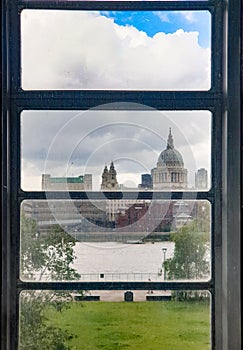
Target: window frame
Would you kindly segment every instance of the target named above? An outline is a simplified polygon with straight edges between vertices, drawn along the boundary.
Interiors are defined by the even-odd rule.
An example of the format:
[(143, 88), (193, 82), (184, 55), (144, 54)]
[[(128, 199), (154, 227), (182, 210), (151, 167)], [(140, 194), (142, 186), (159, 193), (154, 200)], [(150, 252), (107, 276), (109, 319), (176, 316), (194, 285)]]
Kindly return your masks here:
[[(210, 290), (212, 297), (211, 306), (211, 348), (217, 350), (239, 350), (241, 345), (240, 284), (240, 169), (240, 89), (234, 88), (240, 86), (240, 44), (241, 4), (240, 0), (178, 1), (146, 1), (142, 2), (94, 1), (20, 1), (3, 0), (2, 23), (3, 36), (2, 47), (2, 100), (3, 104), (2, 115), (2, 155), (4, 164), (2, 176), (2, 296), (2, 338), (1, 343), (4, 349), (18, 349), (18, 319), (19, 293), (25, 289), (57, 289), (138, 290), (151, 288), (155, 290), (167, 289)], [(196, 193), (196, 198), (209, 200), (212, 206), (212, 279), (207, 282), (99, 282), (24, 282), (19, 279), (20, 211), (21, 202), (26, 199), (45, 199), (45, 192), (23, 191), (20, 186), (20, 112), (26, 109), (57, 110), (83, 110), (111, 102), (131, 102), (131, 109), (134, 103), (141, 103), (160, 110), (208, 110), (212, 112), (212, 145), (211, 160), (212, 188), (208, 191)], [(211, 90), (205, 91), (115, 91), (98, 90), (84, 91), (80, 90), (70, 91), (25, 91), (21, 89), (20, 46), (20, 12), (27, 8), (31, 9), (120, 10), (209, 10), (212, 16), (212, 33)], [(157, 192), (152, 194), (148, 192), (128, 192), (127, 198), (150, 199), (152, 195), (157, 199), (182, 199), (182, 192)], [(69, 192), (72, 199), (103, 199), (102, 192)], [(121, 192), (105, 192), (109, 199), (121, 199)], [(48, 194), (56, 199), (63, 199), (65, 195), (60, 191)], [(194, 199), (196, 192), (183, 192), (183, 199)]]

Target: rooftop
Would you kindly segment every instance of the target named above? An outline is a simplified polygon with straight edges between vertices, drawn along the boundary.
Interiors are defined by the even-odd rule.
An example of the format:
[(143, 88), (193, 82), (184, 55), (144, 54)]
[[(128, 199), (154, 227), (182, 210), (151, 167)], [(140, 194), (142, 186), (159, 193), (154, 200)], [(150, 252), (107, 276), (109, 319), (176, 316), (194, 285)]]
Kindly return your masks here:
[(80, 177), (50, 177), (50, 182), (53, 183), (83, 183), (83, 176), (78, 176)]

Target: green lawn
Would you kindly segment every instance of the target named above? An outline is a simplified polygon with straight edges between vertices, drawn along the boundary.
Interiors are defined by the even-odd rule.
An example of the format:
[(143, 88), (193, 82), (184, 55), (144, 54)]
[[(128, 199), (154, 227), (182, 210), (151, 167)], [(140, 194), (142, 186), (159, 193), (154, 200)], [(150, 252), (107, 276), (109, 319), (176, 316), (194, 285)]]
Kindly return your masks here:
[(170, 301), (160, 302), (72, 302), (70, 308), (62, 313), (50, 312), (49, 318), (55, 325), (71, 332), (75, 336), (69, 343), (72, 349), (81, 350), (158, 350), (205, 350), (210, 349), (210, 337), (209, 304), (205, 302), (182, 302)]

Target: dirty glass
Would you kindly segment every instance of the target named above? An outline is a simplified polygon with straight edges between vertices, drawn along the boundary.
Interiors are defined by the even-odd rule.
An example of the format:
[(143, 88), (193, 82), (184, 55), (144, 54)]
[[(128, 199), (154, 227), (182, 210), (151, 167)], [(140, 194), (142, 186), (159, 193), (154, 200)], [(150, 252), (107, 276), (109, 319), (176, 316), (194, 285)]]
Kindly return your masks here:
[(21, 246), (20, 253), (21, 269), (20, 273), (23, 280), (46, 281), (71, 281), (98, 282), (127, 281), (160, 282), (171, 280), (209, 280), (211, 273), (211, 208), (208, 201), (188, 200), (133, 200), (129, 199), (115, 200), (88, 200), (26, 200), (21, 203)]
[[(210, 293), (206, 291), (153, 291), (149, 290), (131, 291), (100, 291), (65, 291), (60, 292), (54, 291), (23, 291), (20, 296), (20, 330), (19, 349), (30, 348), (33, 343), (39, 349), (46, 349), (50, 346), (68, 349), (106, 349), (125, 348), (134, 349), (166, 350), (170, 349), (181, 350), (191, 349), (198, 350), (210, 350)], [(46, 323), (41, 322), (44, 317)]]
[[(22, 111), (21, 116), (21, 186), (24, 190), (51, 191), (135, 191), (207, 191), (211, 186), (211, 113), (207, 111), (158, 111), (140, 104), (115, 103), (100, 106), (111, 110), (97, 110), (96, 108), (84, 111)], [(118, 110), (127, 106), (142, 110)]]

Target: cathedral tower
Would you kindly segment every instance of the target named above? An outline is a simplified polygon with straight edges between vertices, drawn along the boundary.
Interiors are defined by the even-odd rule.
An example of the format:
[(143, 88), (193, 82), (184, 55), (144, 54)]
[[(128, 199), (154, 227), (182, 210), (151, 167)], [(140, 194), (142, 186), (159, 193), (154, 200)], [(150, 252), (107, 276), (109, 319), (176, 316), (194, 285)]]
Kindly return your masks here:
[(115, 169), (114, 164), (112, 161), (111, 163), (109, 171), (106, 165), (103, 171), (102, 176), (101, 190), (106, 190), (113, 191), (118, 189), (117, 173)]

